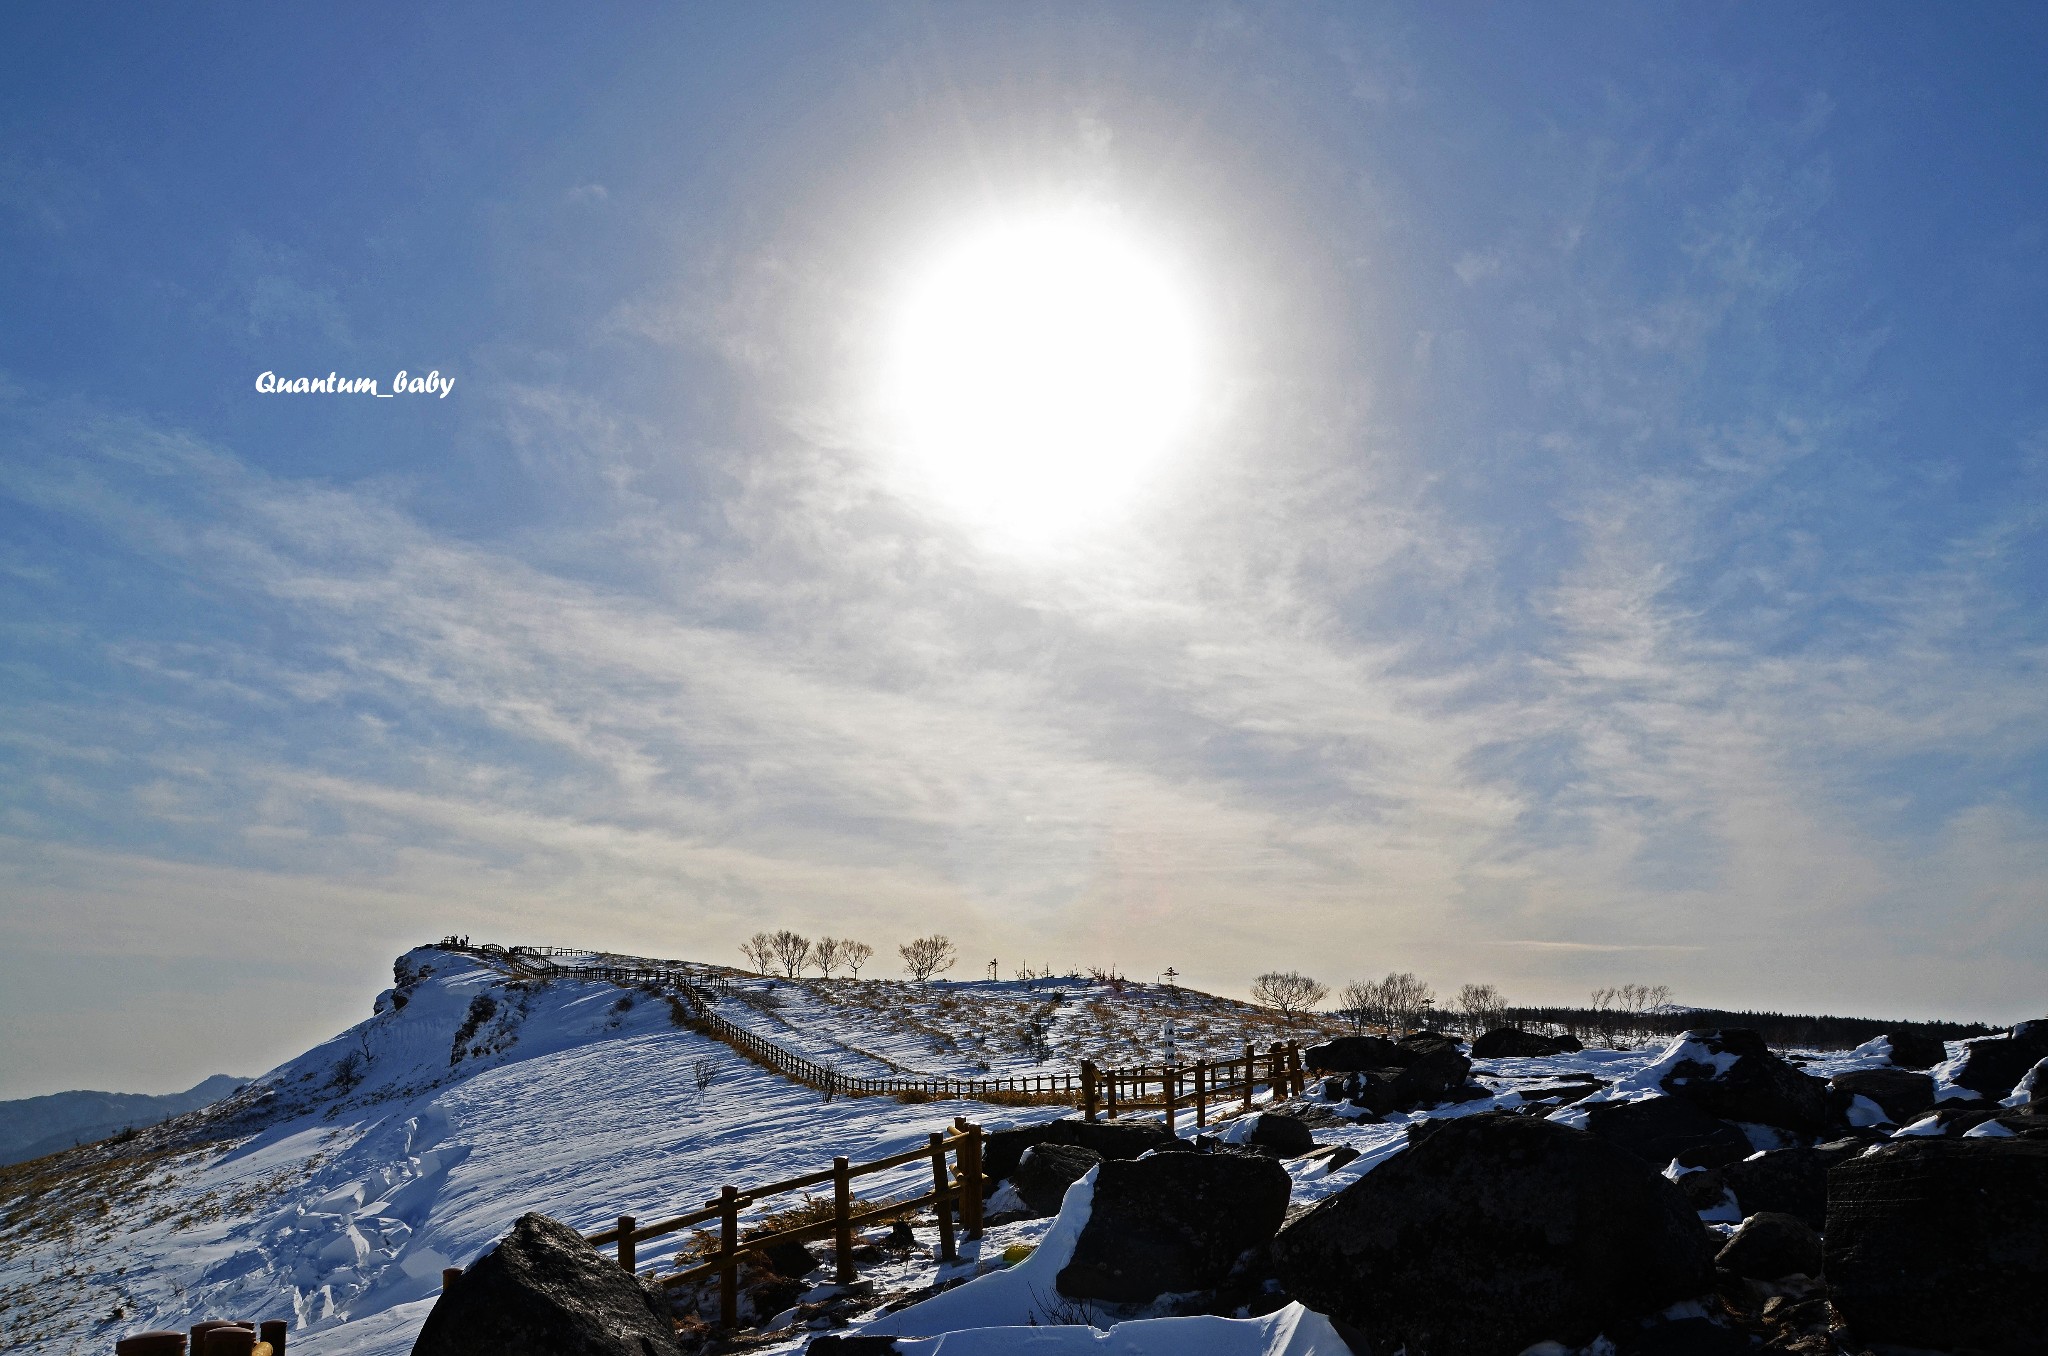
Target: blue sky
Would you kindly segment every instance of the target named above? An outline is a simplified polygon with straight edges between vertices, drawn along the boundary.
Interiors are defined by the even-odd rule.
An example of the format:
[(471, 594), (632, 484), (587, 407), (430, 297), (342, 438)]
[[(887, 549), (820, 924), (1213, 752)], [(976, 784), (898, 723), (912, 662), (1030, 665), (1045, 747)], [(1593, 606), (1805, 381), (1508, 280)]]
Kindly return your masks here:
[[(1680, 1001), (1909, 1016), (2037, 1016), (2048, 944), (2046, 515), (2048, 511), (2048, 24), (2036, 6), (780, 5), (708, 7), (13, 7), (0, 23), (0, 675), (0, 1097), (93, 1085), (156, 1091), (269, 1065), (361, 1015), (394, 953), (447, 932), (720, 959), (764, 925), (895, 942), (940, 927), (976, 958), (1164, 970), (1234, 993), (1263, 968), (1301, 968), (1334, 984), (1400, 969), (1554, 1002), (1607, 982), (1669, 983)], [(1119, 215), (1191, 278), (1212, 350), (1205, 418), (1114, 522), (1047, 554), (1016, 551), (891, 481), (863, 400), (903, 280), (966, 219), (1068, 199)], [(390, 378), (399, 368), (454, 377), (447, 399), (258, 395), (258, 372)]]

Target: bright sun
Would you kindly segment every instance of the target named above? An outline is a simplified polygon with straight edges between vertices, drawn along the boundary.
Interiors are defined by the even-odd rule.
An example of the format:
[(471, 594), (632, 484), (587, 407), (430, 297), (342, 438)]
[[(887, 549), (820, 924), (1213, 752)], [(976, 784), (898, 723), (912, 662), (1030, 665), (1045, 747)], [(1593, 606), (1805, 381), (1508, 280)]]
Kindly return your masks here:
[(1074, 209), (990, 223), (954, 242), (924, 267), (906, 296), (889, 343), (884, 399), (909, 464), (928, 491), (965, 516), (1027, 542), (1045, 542), (1102, 520), (1128, 505), (1157, 463), (1187, 431), (1195, 409), (1198, 361), (1195, 317), (1183, 287), (1168, 265), (1103, 213)]

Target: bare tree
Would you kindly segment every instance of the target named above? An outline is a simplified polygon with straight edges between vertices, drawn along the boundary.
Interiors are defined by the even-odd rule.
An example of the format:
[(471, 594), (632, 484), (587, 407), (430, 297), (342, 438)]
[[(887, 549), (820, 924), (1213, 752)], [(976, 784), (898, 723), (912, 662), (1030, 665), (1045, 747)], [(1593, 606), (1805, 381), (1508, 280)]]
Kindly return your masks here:
[(822, 976), (829, 979), (834, 969), (845, 963), (845, 959), (842, 948), (846, 945), (840, 939), (828, 936), (819, 939), (813, 948), (811, 959), (818, 967)]
[(841, 959), (856, 980), (862, 967), (873, 954), (873, 947), (863, 942), (847, 939), (841, 939)]
[(1367, 1024), (1379, 1021), (1379, 985), (1373, 981), (1353, 981), (1345, 985), (1340, 995), (1341, 1013), (1358, 1030), (1362, 1031)]
[(770, 974), (775, 959), (774, 938), (764, 931), (755, 934), (745, 942), (739, 948), (753, 970), (761, 974)]
[(1411, 972), (1393, 972), (1371, 987), (1374, 991), (1374, 1021), (1390, 1030), (1407, 1030), (1421, 1025), (1425, 1014), (1433, 1005), (1435, 995), (1433, 989)]
[(721, 1073), (721, 1063), (714, 1058), (704, 1057), (693, 1062), (692, 1071), (697, 1090), (701, 1093), (714, 1083)]
[(1477, 1035), (1501, 1022), (1506, 1004), (1498, 988), (1494, 985), (1467, 983), (1461, 987), (1456, 1000), (1457, 1007), (1465, 1019), (1465, 1024), (1469, 1035)]
[(934, 975), (952, 968), (957, 958), (956, 948), (950, 940), (942, 935), (936, 934), (898, 946), (909, 976), (922, 986)]
[(810, 940), (788, 929), (781, 929), (770, 938), (774, 961), (781, 967), (785, 976), (793, 979), (800, 974), (808, 962), (812, 948)]
[(1327, 986), (1298, 972), (1265, 972), (1254, 980), (1250, 991), (1255, 1001), (1278, 1010), (1290, 1027), (1298, 1015), (1312, 1008), (1329, 994)]

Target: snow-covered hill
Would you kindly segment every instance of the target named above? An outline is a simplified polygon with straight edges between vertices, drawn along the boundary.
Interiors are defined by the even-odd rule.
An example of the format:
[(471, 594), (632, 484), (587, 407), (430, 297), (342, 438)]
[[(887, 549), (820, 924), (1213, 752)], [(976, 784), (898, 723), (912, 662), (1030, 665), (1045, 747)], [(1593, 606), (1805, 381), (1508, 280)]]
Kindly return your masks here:
[[(109, 1348), (116, 1334), (217, 1316), (291, 1319), (294, 1349), (321, 1356), (405, 1353), (447, 1266), (471, 1263), (529, 1209), (595, 1232), (626, 1211), (644, 1218), (697, 1207), (726, 1183), (745, 1185), (826, 1167), (834, 1153), (865, 1161), (904, 1151), (961, 1114), (993, 1128), (1058, 1117), (1060, 1107), (1000, 1108), (954, 1101), (911, 1105), (886, 1097), (834, 1100), (768, 1072), (682, 1025), (667, 999), (578, 974), (492, 954), (421, 948), (402, 957), (371, 1018), (268, 1074), (230, 1100), (111, 1145), (0, 1170), (0, 1338), (10, 1350), (50, 1353)], [(786, 1046), (857, 1072), (890, 1068), (944, 1074), (1068, 1069), (1075, 1054), (1122, 1056), (1172, 1014), (1186, 1050), (1210, 1044), (1219, 1053), (1274, 1036), (1270, 1016), (1181, 991), (1069, 987), (1056, 1005), (1047, 987), (996, 983), (938, 987), (750, 980), (726, 986), (717, 1010)], [(1499, 1095), (1417, 1115), (1461, 1115), (1519, 1101), (1514, 1086), (1584, 1071), (1624, 1083), (1658, 1053), (1597, 1051), (1545, 1059), (1482, 1061), (1474, 1073)], [(1319, 1140), (1355, 1146), (1363, 1156), (1332, 1173), (1321, 1161), (1290, 1165), (1298, 1203), (1336, 1192), (1402, 1146), (1407, 1117), (1317, 1128)], [(864, 1195), (914, 1191), (926, 1168), (919, 1163), (864, 1181)], [(1045, 1220), (984, 1239), (983, 1250), (1038, 1237)], [(933, 1279), (936, 1262), (894, 1278), (907, 1285)], [(1855, 1063), (1853, 1055), (1815, 1063), (1816, 1074)], [(708, 1061), (715, 1075), (700, 1091), (697, 1071)], [(662, 1253), (643, 1245), (643, 1265)]]

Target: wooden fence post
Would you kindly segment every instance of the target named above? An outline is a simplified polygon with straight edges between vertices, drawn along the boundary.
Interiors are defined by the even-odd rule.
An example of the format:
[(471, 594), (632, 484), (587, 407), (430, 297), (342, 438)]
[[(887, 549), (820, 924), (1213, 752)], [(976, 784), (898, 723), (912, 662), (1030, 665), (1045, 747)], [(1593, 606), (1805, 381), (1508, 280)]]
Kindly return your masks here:
[(983, 1234), (982, 1127), (957, 1117), (956, 1128), (967, 1137), (957, 1150), (962, 1188), (962, 1222), (968, 1238), (977, 1240)]
[(1206, 1101), (1208, 1065), (1206, 1060), (1198, 1060), (1194, 1067), (1194, 1082), (1193, 1086), (1196, 1128), (1200, 1129), (1206, 1126)]
[(838, 1155), (833, 1162), (836, 1272), (835, 1279), (838, 1284), (845, 1285), (852, 1284), (857, 1278), (852, 1252), (850, 1164), (848, 1158)]
[(1118, 1092), (1121, 1075), (1120, 1070), (1110, 1069), (1108, 1073), (1105, 1095), (1105, 1113), (1108, 1119), (1115, 1120), (1117, 1115)]
[(617, 1220), (618, 1237), (616, 1246), (617, 1260), (620, 1267), (630, 1274), (636, 1271), (637, 1264), (634, 1231), (637, 1225), (636, 1217), (629, 1215), (620, 1215)]
[(733, 1258), (738, 1242), (738, 1205), (736, 1188), (727, 1184), (722, 1188), (718, 1204), (720, 1209), (720, 1250), (725, 1263), (720, 1272), (720, 1325), (727, 1328), (736, 1327), (738, 1302), (737, 1279), (737, 1263)]
[(937, 1198), (934, 1202), (941, 1242), (940, 1257), (947, 1262), (958, 1260), (952, 1213), (951, 1184), (948, 1178), (944, 1137), (940, 1132), (931, 1132), (929, 1142), (935, 1193)]
[(1244, 1111), (1249, 1111), (1253, 1103), (1256, 1065), (1253, 1046), (1246, 1044), (1243, 1052), (1244, 1074), (1242, 1103)]

